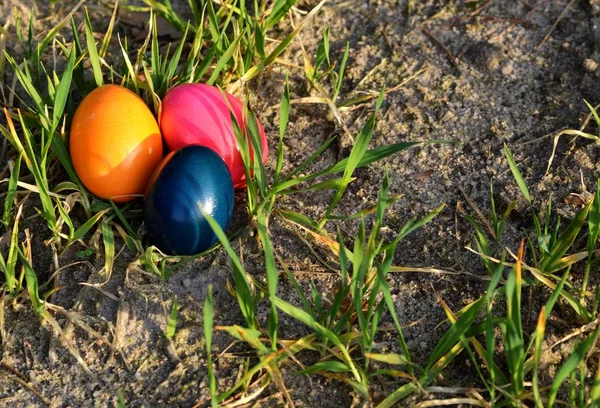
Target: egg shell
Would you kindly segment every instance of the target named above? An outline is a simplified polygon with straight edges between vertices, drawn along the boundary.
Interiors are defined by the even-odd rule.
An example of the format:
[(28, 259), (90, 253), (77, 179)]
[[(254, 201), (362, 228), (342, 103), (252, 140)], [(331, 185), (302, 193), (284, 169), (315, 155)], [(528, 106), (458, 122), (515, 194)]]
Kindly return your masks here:
[(158, 124), (151, 111), (140, 97), (126, 88), (116, 85), (105, 85), (95, 89), (85, 97), (75, 112), (70, 131), (70, 152), (75, 171), (83, 183), (93, 194), (104, 199), (111, 199), (117, 202), (127, 202), (144, 193), (147, 183), (163, 156), (163, 145)]
[(153, 174), (145, 195), (144, 204), (144, 215), (146, 227), (152, 243), (164, 252), (175, 255), (187, 255), (199, 253), (207, 249), (215, 243), (217, 238), (204, 216), (203, 211), (213, 217), (223, 230), (227, 228), (233, 212), (234, 192), (232, 181), (227, 167), (218, 154), (209, 148), (201, 146), (189, 146), (168, 154)]
[[(201, 145), (209, 147), (214, 150), (222, 157), (230, 171), (235, 188), (245, 187), (246, 183), (243, 162), (235, 136), (231, 119), (231, 112), (233, 112), (240, 129), (245, 129), (245, 121), (243, 117), (243, 103), (231, 94), (226, 93), (226, 101), (220, 88), (203, 84), (185, 84), (174, 87), (167, 93), (162, 102), (161, 114), (159, 122), (164, 139), (169, 150), (176, 150), (188, 145)], [(262, 125), (258, 123), (262, 147), (262, 163), (266, 162), (268, 152), (267, 139)]]

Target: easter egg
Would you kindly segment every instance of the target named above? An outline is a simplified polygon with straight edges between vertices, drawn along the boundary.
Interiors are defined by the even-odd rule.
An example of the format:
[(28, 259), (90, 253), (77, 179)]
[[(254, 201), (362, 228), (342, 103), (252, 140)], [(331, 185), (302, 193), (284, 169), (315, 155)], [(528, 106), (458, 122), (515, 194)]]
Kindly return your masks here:
[(152, 243), (164, 252), (176, 255), (187, 255), (202, 252), (214, 244), (217, 238), (203, 214), (209, 214), (225, 231), (232, 216), (234, 200), (234, 191), (231, 176), (225, 163), (218, 154), (209, 148), (201, 146), (189, 146), (173, 152), (166, 156), (157, 168), (150, 181), (144, 199), (144, 215), (146, 227)]
[[(243, 163), (232, 125), (231, 112), (233, 112), (240, 129), (245, 129), (245, 121), (242, 102), (231, 94), (226, 93), (226, 100), (219, 88), (203, 84), (184, 84), (173, 88), (167, 93), (162, 102), (162, 110), (159, 123), (166, 144), (171, 151), (193, 144), (207, 146), (214, 150), (222, 157), (230, 171), (235, 189), (246, 186), (245, 174)], [(262, 162), (265, 163), (267, 158), (267, 141), (263, 127), (258, 122), (258, 126), (262, 147)]]
[(74, 168), (81, 181), (93, 194), (104, 199), (111, 199), (117, 202), (127, 202), (144, 193), (146, 185), (156, 167), (162, 159), (163, 149), (159, 126), (152, 113), (141, 98), (126, 88), (116, 85), (104, 85), (94, 90), (85, 97), (75, 112), (71, 126), (69, 147)]

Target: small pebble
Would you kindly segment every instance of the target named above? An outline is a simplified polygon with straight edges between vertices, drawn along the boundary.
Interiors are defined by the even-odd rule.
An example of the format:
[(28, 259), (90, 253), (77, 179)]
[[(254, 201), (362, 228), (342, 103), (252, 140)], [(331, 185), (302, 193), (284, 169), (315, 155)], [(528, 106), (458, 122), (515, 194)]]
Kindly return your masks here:
[(585, 70), (589, 72), (593, 72), (597, 70), (598, 66), (598, 63), (594, 60), (590, 58), (588, 58), (584, 60), (583, 66)]
[(512, 62), (510, 60), (502, 69), (502, 71), (503, 75), (508, 76), (510, 76), (514, 71), (514, 66)]

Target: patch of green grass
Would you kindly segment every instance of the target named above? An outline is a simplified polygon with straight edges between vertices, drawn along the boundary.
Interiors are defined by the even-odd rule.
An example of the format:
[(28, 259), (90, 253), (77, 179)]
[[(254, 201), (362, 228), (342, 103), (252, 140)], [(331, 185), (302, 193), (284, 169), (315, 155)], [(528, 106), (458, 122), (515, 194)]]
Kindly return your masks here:
[[(146, 247), (136, 229), (141, 212), (136, 204), (121, 205), (96, 199), (84, 188), (75, 173), (66, 146), (75, 97), (81, 97), (102, 84), (116, 82), (138, 93), (158, 114), (163, 95), (177, 84), (203, 81), (247, 96), (247, 83), (276, 61), (326, 2), (320, 2), (295, 26), (286, 19), (295, 1), (253, 2), (189, 2), (192, 21), (183, 20), (168, 0), (144, 0), (151, 13), (148, 23), (148, 36), (136, 50), (128, 38), (118, 38), (122, 71), (107, 63), (115, 24), (116, 12), (99, 42), (86, 9), (81, 33), (72, 14), (43, 36), (34, 35), (33, 16), (26, 29), (16, 20), (17, 37), (25, 46), (25, 58), (21, 62), (6, 53), (3, 60), (11, 67), (26, 97), (5, 110), (6, 126), (0, 125), (0, 132), (14, 146), (2, 221), (11, 232), (8, 255), (0, 258), (7, 294), (14, 300), (26, 289), (34, 311), (48, 323), (86, 373), (94, 376), (53, 315), (62, 311), (46, 300), (58, 288), (45, 289), (33, 268), (30, 233), (22, 228), (22, 211), (28, 197), (35, 193), (41, 204), (38, 214), (50, 231), (48, 243), (59, 253), (75, 245), (84, 257), (94, 253), (85, 242), (95, 230), (103, 245), (103, 277), (110, 280), (119, 244), (126, 246), (135, 259), (130, 263), (166, 280), (179, 266), (221, 248), (232, 262), (233, 285), (229, 287), (243, 317), (244, 325), (214, 326), (212, 288), (205, 298), (203, 319), (211, 406), (232, 402), (259, 379), (258, 391), (245, 397), (249, 402), (273, 383), (292, 404), (280, 367), (299, 363), (297, 374), (320, 375), (346, 383), (365, 401), (371, 403), (373, 384), (392, 381), (395, 388), (377, 406), (390, 407), (433, 384), (446, 367), (465, 352), (484, 388), (479, 398), (463, 398), (460, 402), (483, 406), (553, 405), (567, 382), (572, 406), (598, 405), (600, 381), (598, 373), (590, 390), (580, 385), (586, 377), (586, 364), (600, 333), (597, 320), (600, 291), (588, 293), (590, 278), (599, 261), (597, 243), (600, 232), (600, 180), (594, 198), (566, 225), (552, 219), (550, 203), (542, 220), (535, 210), (537, 203), (507, 145), (503, 150), (509, 167), (531, 214), (534, 230), (525, 232), (516, 256), (504, 244), (503, 236), (509, 215), (519, 205), (515, 200), (499, 215), (491, 188), (491, 222), (481, 214), (466, 218), (474, 228), (474, 241), (490, 282), (482, 297), (455, 312), (438, 297), (449, 325), (423, 367), (413, 361), (388, 280), (399, 244), (443, 211), (444, 204), (402, 226), (391, 240), (383, 239), (386, 211), (399, 197), (390, 195), (390, 181), (386, 171), (375, 206), (349, 214), (336, 213), (350, 183), (357, 182), (355, 171), (404, 150), (423, 146), (423, 141), (369, 147), (387, 90), (347, 99), (341, 94), (350, 53), (348, 44), (336, 59), (332, 55), (327, 27), (313, 57), (304, 52), (304, 77), (319, 96), (292, 101), (288, 79), (281, 99), (276, 160), (273, 170), (254, 157), (263, 157), (257, 119), (245, 97), (244, 112), (248, 128), (242, 129), (233, 122), (248, 181), (246, 202), (249, 224), (229, 236), (207, 215), (220, 243), (214, 247), (192, 257), (167, 256), (152, 246)], [(284, 140), (294, 102), (327, 104), (338, 125), (347, 133), (341, 112), (361, 104), (370, 112), (347, 157), (318, 171), (310, 171), (336, 139), (331, 137), (293, 169), (284, 174)], [(336, 288), (325, 297), (313, 281), (306, 292), (277, 251), (269, 228), (273, 222), (307, 236), (306, 245), (324, 247), (335, 259)], [(570, 357), (563, 361), (552, 383), (542, 384), (539, 372), (550, 318), (559, 301), (572, 309), (584, 327)], [(254, 351), (234, 386), (219, 391), (213, 366), (213, 331), (224, 331)], [(333, 197), (318, 218), (285, 209), (279, 204), (290, 196), (310, 191), (330, 191)], [(522, 322), (522, 293), (526, 287), (547, 288), (551, 294), (539, 313), (535, 330), (528, 334)], [(238, 240), (254, 231), (264, 259), (264, 280), (247, 272)], [(308, 327), (311, 333), (300, 339), (286, 339), (279, 330), (283, 314)], [(156, 16), (163, 17), (183, 34), (174, 44), (161, 44)], [(392, 351), (381, 350), (377, 344), (385, 318), (391, 319), (397, 340)], [(174, 338), (179, 305), (174, 301), (164, 334), (168, 340)], [(300, 301), (297, 306), (282, 298), (278, 289), (286, 278)], [(307, 367), (298, 362), (297, 355), (308, 350), (318, 353), (319, 361)], [(579, 287), (569, 279), (572, 267), (582, 262), (585, 274)], [(44, 56), (52, 52), (64, 65), (60, 72), (50, 71)], [(259, 302), (266, 300), (269, 306), (266, 327), (261, 327), (257, 315)], [(346, 237), (339, 227), (340, 221), (355, 221), (356, 236)], [(59, 32), (70, 23), (74, 41), (65, 44)], [(274, 41), (269, 37), (277, 25), (283, 30), (282, 39)], [(35, 185), (19, 181), (26, 171), (33, 177)], [(585, 251), (574, 246), (587, 233)], [(566, 131), (562, 132), (597, 140), (598, 136)], [(119, 391), (118, 404), (124, 407), (125, 397)], [(77, 218), (76, 205), (86, 217)], [(596, 111), (590, 106), (594, 119), (600, 124)]]

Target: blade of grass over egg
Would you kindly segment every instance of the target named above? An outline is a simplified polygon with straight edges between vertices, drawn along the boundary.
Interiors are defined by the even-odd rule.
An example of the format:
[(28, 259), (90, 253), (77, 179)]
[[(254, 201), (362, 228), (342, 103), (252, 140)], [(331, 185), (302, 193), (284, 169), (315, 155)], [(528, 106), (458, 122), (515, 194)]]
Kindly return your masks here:
[(85, 16), (85, 29), (86, 43), (89, 59), (91, 65), (94, 78), (95, 82), (98, 87), (102, 86), (104, 84), (100, 60), (96, 46), (95, 38), (94, 37), (91, 23), (88, 12), (86, 7), (84, 12)]
[(123, 226), (127, 232), (127, 234), (134, 238), (134, 239), (139, 240), (139, 238), (137, 234), (133, 229), (127, 219), (127, 218), (115, 203), (111, 200), (109, 200), (111, 206), (114, 212), (123, 225)]
[(224, 93), (222, 92), (224, 100), (227, 103), (230, 110), (230, 118), (239, 151), (242, 159), (244, 170), (245, 179), (247, 184), (246, 189), (246, 195), (247, 201), (246, 203), (249, 213), (253, 215), (258, 204), (259, 200), (257, 185), (252, 176), (252, 168), (253, 166), (250, 151), (250, 146), (246, 132), (242, 132), (236, 117)]
[(374, 111), (361, 131), (352, 148), (345, 167), (342, 182), (334, 197), (328, 207), (325, 214), (319, 224), (321, 228), (325, 225), (329, 216), (343, 195), (354, 171), (360, 163), (360, 161), (366, 152), (371, 140), (375, 125), (375, 118), (383, 102), (385, 88), (382, 88)]
[(229, 256), (233, 266), (233, 273), (239, 307), (247, 323), (250, 328), (255, 328), (257, 324), (255, 317), (255, 313), (256, 307), (254, 298), (243, 266), (239, 258), (233, 249), (225, 234), (219, 224), (207, 213), (201, 208), (203, 214), (210, 226)]
[(529, 192), (523, 177), (514, 160), (510, 151), (508, 147), (505, 142), (504, 147), (504, 153), (514, 178), (528, 204), (531, 206), (532, 202)]

